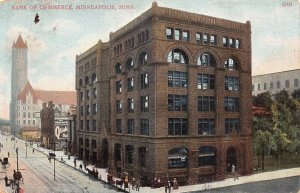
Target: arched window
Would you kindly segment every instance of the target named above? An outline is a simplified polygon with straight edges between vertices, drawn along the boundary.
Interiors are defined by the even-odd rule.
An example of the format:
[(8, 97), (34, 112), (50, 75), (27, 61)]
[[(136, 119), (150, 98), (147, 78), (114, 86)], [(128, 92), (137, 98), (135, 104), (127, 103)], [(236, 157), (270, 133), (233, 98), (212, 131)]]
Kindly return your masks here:
[(132, 58), (128, 58), (126, 62), (126, 69), (129, 70), (133, 69), (134, 66)]
[(203, 53), (203, 54), (199, 56), (197, 61), (197, 65), (201, 66), (212, 67), (216, 66), (216, 61), (214, 57), (214, 56), (208, 53)]
[(83, 82), (81, 78), (79, 81), (79, 86), (83, 86)]
[(119, 63), (118, 62), (115, 66), (115, 73), (117, 74), (121, 74), (122, 70), (121, 68), (121, 64)]
[(85, 147), (89, 147), (89, 139), (85, 139)]
[(216, 165), (216, 148), (211, 146), (203, 146), (205, 147), (201, 147), (199, 150), (198, 166), (212, 166)]
[(133, 164), (134, 152), (134, 147), (130, 145), (126, 145), (125, 150), (126, 163), (129, 164)]
[(185, 52), (180, 49), (176, 49), (172, 50), (171, 52), (169, 52), (168, 56), (167, 61), (171, 63), (176, 63), (187, 64), (189, 63), (188, 58)]
[(168, 163), (169, 169), (176, 168), (183, 168), (187, 167), (187, 162), (188, 150), (186, 148), (182, 147), (183, 148), (177, 148), (171, 149), (168, 153), (169, 157), (168, 158)]
[(85, 78), (85, 85), (89, 84), (89, 77), (87, 75)]
[(235, 59), (231, 58), (230, 58), (226, 60), (224, 64), (224, 68), (231, 70), (239, 69), (238, 68), (238, 64)]
[(95, 83), (97, 80), (96, 74), (94, 72), (92, 75), (92, 83)]
[(140, 54), (139, 61), (139, 65), (148, 65), (148, 56), (146, 52), (142, 52), (144, 53)]

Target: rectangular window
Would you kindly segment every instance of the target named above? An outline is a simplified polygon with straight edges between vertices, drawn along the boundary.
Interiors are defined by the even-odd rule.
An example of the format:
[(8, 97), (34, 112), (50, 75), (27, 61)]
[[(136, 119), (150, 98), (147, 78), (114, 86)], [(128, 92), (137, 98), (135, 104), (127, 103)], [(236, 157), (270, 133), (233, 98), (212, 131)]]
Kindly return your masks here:
[(86, 99), (88, 100), (90, 97), (90, 91), (88, 90), (86, 90)]
[(239, 98), (237, 97), (225, 97), (224, 100), (224, 105), (225, 111), (230, 112), (239, 112), (240, 108), (239, 102)]
[(83, 120), (80, 120), (80, 128), (82, 131), (84, 127), (83, 124)]
[(184, 41), (188, 42), (189, 40), (189, 32), (187, 31), (183, 31), (182, 36), (182, 41)]
[(80, 106), (80, 116), (83, 116), (84, 114), (84, 107), (82, 106)]
[(33, 125), (35, 125), (35, 120), (33, 120)]
[(214, 75), (206, 74), (198, 74), (198, 89), (206, 90), (207, 89), (214, 89), (215, 85)]
[(267, 90), (267, 83), (264, 83), (264, 90)]
[(180, 35), (181, 31), (179, 29), (175, 29), (175, 40), (180, 40)]
[(141, 135), (149, 135), (149, 120), (147, 119), (141, 119)]
[(201, 135), (214, 135), (215, 133), (215, 119), (209, 118), (207, 118), (202, 119), (198, 119), (198, 134)]
[(216, 35), (211, 35), (210, 38), (210, 45), (215, 46), (216, 46), (217, 42), (217, 40)]
[(127, 123), (128, 134), (134, 134), (134, 119), (129, 119), (128, 118)]
[(30, 113), (28, 113), (28, 118), (30, 118)]
[(277, 81), (277, 89), (280, 89), (281, 88), (281, 84), (280, 81)]
[(134, 99), (132, 98), (128, 98), (128, 112), (130, 113), (134, 112)]
[(273, 86), (274, 88), (273, 82), (270, 82), (270, 90), (273, 90)]
[(188, 133), (188, 119), (184, 118), (169, 118), (168, 121), (168, 135), (187, 135)]
[(208, 37), (209, 35), (205, 33), (203, 35), (203, 44), (208, 44), (209, 42), (208, 41)]
[(225, 90), (234, 91), (239, 91), (239, 77), (226, 76), (225, 79)]
[(118, 94), (122, 92), (122, 85), (121, 81), (122, 80), (116, 82), (116, 93)]
[(90, 106), (88, 105), (86, 105), (86, 115), (89, 115), (90, 113)]
[(260, 84), (258, 84), (258, 91), (262, 90), (261, 89)]
[[(26, 112), (23, 112), (23, 118), (26, 118)], [(24, 107), (23, 106), (23, 108), (24, 108)]]
[(198, 96), (198, 111), (203, 112), (214, 112), (215, 110), (215, 97), (213, 96)]
[(232, 134), (237, 133), (238, 135), (241, 131), (240, 124), (240, 120), (238, 119), (230, 118), (226, 118), (225, 121), (225, 134)]
[(121, 119), (117, 119), (116, 122), (116, 133), (122, 133), (122, 120)]
[(23, 120), (23, 124), (26, 124), (26, 120)]
[(197, 34), (196, 32), (196, 42), (198, 43), (202, 43), (202, 33), (198, 32)]
[(299, 85), (299, 80), (298, 79), (294, 79), (294, 87), (298, 87)]
[(229, 38), (229, 46), (232, 48), (236, 47), (234, 45), (234, 38)]
[(93, 104), (92, 108), (93, 114), (94, 115), (98, 114), (97, 113), (97, 104)]
[(228, 37), (223, 37), (223, 47), (228, 47)]
[(149, 86), (149, 80), (148, 73), (143, 73), (145, 74), (141, 74), (141, 89), (148, 88)]
[(289, 80), (285, 80), (285, 88), (289, 88), (290, 86)]
[(127, 79), (127, 91), (129, 92), (133, 91), (134, 87), (134, 82), (133, 77), (131, 77)]
[(83, 92), (80, 92), (80, 101), (83, 101), (84, 100), (84, 96)]
[(121, 100), (117, 100), (116, 103), (116, 109), (117, 113), (121, 113), (122, 111), (122, 104)]
[(97, 89), (95, 88), (93, 88), (93, 98), (97, 98)]
[(148, 112), (149, 110), (149, 96), (141, 96), (141, 111), (144, 112)]
[(168, 111), (187, 111), (187, 95), (175, 95), (169, 94), (168, 97)]
[(168, 74), (168, 86), (171, 87), (185, 87), (183, 88), (187, 87), (187, 73), (185, 72), (169, 71)]
[(30, 124), (30, 120), (28, 120), (28, 124)]
[(166, 28), (166, 35), (167, 39), (173, 39), (173, 29), (171, 28)]
[(235, 48), (240, 49), (240, 41), (241, 40), (237, 39), (235, 41)]
[(97, 125), (97, 124), (96, 120), (93, 120), (92, 122), (93, 126), (92, 124), (92, 130), (95, 131), (96, 131)]
[(89, 120), (86, 120), (86, 130), (89, 131), (90, 129), (90, 124)]

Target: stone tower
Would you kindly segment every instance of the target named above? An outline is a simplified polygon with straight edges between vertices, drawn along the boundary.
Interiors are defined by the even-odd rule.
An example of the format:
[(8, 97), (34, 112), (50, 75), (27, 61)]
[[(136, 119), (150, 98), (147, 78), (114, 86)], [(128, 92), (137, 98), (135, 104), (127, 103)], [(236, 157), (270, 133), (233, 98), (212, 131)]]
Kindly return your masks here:
[(18, 134), (19, 128), (16, 128), (17, 104), (17, 99), (18, 95), (25, 85), (28, 80), (27, 63), (28, 59), (27, 54), (28, 47), (26, 42), (24, 42), (21, 35), (20, 34), (17, 40), (17, 41), (13, 43), (12, 48), (12, 58), (11, 89), (11, 97), (10, 110), (10, 114), (11, 128), (12, 134)]

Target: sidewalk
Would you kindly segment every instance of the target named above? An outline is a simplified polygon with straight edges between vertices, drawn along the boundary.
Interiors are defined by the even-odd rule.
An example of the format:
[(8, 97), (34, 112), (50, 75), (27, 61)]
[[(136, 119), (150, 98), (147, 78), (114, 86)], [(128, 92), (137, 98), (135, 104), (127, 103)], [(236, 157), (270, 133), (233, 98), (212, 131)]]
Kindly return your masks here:
[[(233, 178), (228, 178), (222, 181), (212, 182), (206, 185), (208, 185), (210, 189), (232, 186), (237, 185), (248, 183), (264, 181), (283, 178), (291, 177), (296, 176), (300, 176), (300, 168), (293, 168), (291, 169), (287, 169), (269, 172), (260, 173), (258, 174), (254, 174), (250, 176), (240, 176), (238, 180), (234, 180)], [(185, 186), (180, 186), (178, 190), (171, 190), (175, 193), (180, 193), (205, 190), (205, 184), (199, 184), (195, 185)], [(73, 161), (75, 157), (71, 156), (69, 160), (67, 155), (64, 155), (63, 151), (56, 151), (56, 161), (60, 161), (62, 157), (64, 163), (71, 167), (75, 169)], [(147, 193), (164, 193), (164, 187), (153, 189), (149, 187), (141, 187), (140, 192)], [(95, 169), (99, 171), (99, 176), (101, 176), (101, 180), (106, 182), (107, 170), (102, 168), (97, 168), (93, 165), (88, 165), (87, 168), (91, 169)], [(54, 152), (44, 148), (37, 148), (36, 144), (34, 144), (33, 147), (34, 149), (49, 155), (49, 152)], [(77, 167), (75, 168), (79, 170), (79, 165), (84, 163), (80, 160), (77, 160), (76, 163)], [(86, 170), (85, 171), (83, 167), (83, 173), (88, 174)], [(132, 192), (138, 192), (133, 190), (129, 190)], [(115, 176), (113, 180), (116, 180)]]

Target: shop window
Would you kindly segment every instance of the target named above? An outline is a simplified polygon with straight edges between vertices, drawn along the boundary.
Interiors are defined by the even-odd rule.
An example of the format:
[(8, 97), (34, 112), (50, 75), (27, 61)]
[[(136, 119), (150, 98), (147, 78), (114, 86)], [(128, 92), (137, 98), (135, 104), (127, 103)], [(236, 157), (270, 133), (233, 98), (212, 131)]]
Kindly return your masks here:
[(188, 149), (187, 149), (183, 147), (181, 148), (176, 148), (169, 150), (168, 155), (168, 167), (169, 169), (182, 168), (186, 168), (188, 165)]

